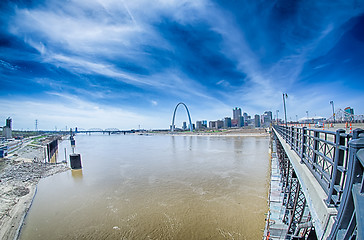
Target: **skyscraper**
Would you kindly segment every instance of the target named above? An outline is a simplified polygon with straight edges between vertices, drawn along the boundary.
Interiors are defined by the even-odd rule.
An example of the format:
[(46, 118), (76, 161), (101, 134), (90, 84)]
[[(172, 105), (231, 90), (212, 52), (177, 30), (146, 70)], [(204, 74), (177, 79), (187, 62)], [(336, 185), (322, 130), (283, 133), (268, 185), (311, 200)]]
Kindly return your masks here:
[(196, 121), (196, 130), (200, 130), (204, 128), (203, 127), (202, 121)]
[(242, 127), (244, 127), (245, 123), (244, 122), (244, 117), (241, 116), (239, 117), (237, 123), (238, 121), (237, 125), (239, 128)]
[(270, 111), (266, 111), (265, 110), (264, 115), (267, 115), (269, 119), (270, 123), (272, 120), (272, 112)]
[(255, 127), (260, 127), (260, 116), (256, 114), (255, 117)]
[(225, 117), (224, 122), (224, 128), (231, 128), (232, 124), (231, 118), (229, 117)]
[(3, 127), (3, 136), (7, 139), (11, 139), (12, 137), (12, 119), (9, 117), (10, 118), (6, 119), (6, 126)]
[(234, 120), (238, 120), (242, 115), (241, 110), (241, 108), (234, 107), (236, 108), (234, 109), (233, 110), (233, 118)]
[(265, 111), (263, 115), (263, 119), (264, 127), (267, 127), (271, 124), (272, 120), (272, 112), (270, 111)]

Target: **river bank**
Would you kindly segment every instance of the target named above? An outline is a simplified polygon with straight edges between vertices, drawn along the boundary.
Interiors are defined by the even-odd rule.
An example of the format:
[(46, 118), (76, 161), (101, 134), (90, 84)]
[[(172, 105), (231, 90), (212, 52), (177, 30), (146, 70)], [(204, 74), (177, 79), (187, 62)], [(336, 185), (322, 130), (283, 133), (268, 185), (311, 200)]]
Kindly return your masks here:
[(222, 136), (227, 137), (231, 136), (250, 137), (256, 137), (265, 136), (263, 137), (269, 136), (269, 129), (263, 128), (238, 128), (240, 129), (219, 130), (193, 131), (195, 132), (183, 131), (179, 131), (164, 133), (156, 133), (159, 134), (164, 134), (188, 136)]
[(17, 237), (27, 212), (30, 207), (36, 192), (36, 187), (40, 179), (69, 169), (66, 164), (46, 164), (39, 160), (44, 159), (44, 149), (42, 145), (25, 144), (21, 148), (6, 158), (0, 160), (0, 192), (1, 196), (0, 201), (0, 239), (16, 239)]

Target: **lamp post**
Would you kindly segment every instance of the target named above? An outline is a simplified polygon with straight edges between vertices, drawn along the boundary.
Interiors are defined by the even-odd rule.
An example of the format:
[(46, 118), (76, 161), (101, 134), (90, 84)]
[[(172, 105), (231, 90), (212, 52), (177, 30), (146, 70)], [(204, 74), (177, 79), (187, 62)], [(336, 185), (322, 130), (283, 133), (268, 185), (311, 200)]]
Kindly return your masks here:
[(307, 119), (307, 124), (309, 121), (309, 116), (308, 118), (309, 114), (308, 116), (308, 111), (306, 111)]
[(279, 120), (278, 116), (279, 110), (276, 110), (277, 116), (276, 121), (278, 126), (278, 118)]
[(287, 128), (287, 121), (286, 108), (285, 99), (289, 97), (288, 96), (287, 93), (284, 93), (282, 94), (283, 98), (284, 109), (285, 117), (285, 124)]
[(330, 103), (332, 106), (333, 116), (333, 120), (335, 124), (335, 117), (334, 106), (334, 102), (332, 101), (330, 101)]

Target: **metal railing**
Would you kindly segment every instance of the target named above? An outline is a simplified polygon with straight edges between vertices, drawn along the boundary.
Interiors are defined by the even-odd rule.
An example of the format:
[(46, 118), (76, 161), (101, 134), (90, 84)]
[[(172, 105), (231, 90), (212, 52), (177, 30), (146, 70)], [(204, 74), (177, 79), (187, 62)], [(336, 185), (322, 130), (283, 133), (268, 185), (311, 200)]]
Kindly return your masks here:
[(344, 130), (340, 129), (335, 132), (327, 131), (316, 129), (299, 128), (299, 127), (274, 126), (275, 129), (297, 154), (301, 158), (301, 163), (305, 164), (320, 184), (327, 195), (326, 203), (330, 207), (336, 207), (338, 211), (335, 224), (331, 232), (330, 239), (363, 239), (364, 217), (364, 192), (363, 177), (364, 155), (364, 130), (360, 129), (354, 130), (352, 134), (346, 134)]
[(331, 232), (330, 239), (364, 239), (364, 180), (363, 176), (364, 168), (364, 138), (354, 138), (349, 144), (349, 155), (348, 172), (345, 187), (343, 191), (342, 201), (338, 209), (338, 213), (335, 224)]

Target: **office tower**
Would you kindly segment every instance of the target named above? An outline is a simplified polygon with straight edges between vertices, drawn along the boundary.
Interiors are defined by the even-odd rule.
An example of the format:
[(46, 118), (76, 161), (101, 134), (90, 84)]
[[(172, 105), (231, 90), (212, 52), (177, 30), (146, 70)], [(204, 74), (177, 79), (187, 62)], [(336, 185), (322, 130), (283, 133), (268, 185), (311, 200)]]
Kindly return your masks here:
[(260, 127), (260, 116), (256, 114), (255, 117), (255, 127)]
[(224, 122), (224, 128), (231, 128), (232, 124), (232, 121), (230, 117), (225, 117)]
[(233, 119), (235, 120), (240, 119), (238, 118), (242, 116), (241, 109), (242, 108), (237, 108), (237, 106), (234, 110), (233, 108)]

